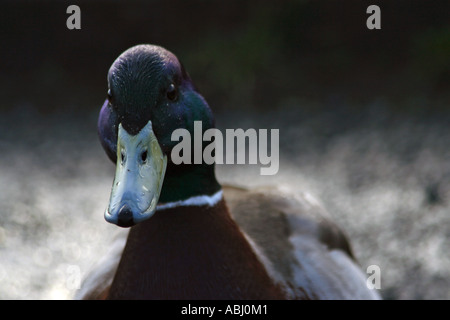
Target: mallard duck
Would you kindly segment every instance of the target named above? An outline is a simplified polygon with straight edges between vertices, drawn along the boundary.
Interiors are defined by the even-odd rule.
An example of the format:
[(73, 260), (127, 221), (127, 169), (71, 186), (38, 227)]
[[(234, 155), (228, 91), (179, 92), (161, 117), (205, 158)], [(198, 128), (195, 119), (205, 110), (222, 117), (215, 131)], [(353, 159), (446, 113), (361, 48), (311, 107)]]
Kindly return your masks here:
[(378, 299), (380, 295), (366, 287), (366, 276), (357, 264), (346, 236), (327, 216), (323, 207), (308, 194), (294, 194), (278, 188), (260, 188), (252, 190), (231, 186), (222, 186), (216, 178), (214, 164), (174, 164), (171, 160), (171, 151), (178, 141), (172, 141), (171, 134), (177, 127), (193, 131), (193, 121), (202, 121), (203, 130), (214, 127), (214, 119), (212, 111), (175, 55), (162, 47), (153, 45), (137, 45), (125, 51), (113, 62), (108, 74), (108, 96), (100, 111), (98, 126), (100, 141), (110, 159), (117, 165), (109, 204), (105, 212), (105, 220), (123, 227), (131, 227), (127, 237), (118, 239), (111, 252), (85, 280), (77, 298), (92, 299), (331, 299)]

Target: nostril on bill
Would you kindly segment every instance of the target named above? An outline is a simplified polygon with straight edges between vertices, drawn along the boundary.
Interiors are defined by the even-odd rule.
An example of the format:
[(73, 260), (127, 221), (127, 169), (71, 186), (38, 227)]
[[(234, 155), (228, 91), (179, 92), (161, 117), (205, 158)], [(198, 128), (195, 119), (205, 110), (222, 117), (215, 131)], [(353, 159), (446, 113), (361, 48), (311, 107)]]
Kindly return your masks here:
[(130, 227), (134, 225), (133, 214), (130, 207), (128, 205), (124, 205), (120, 210), (118, 214), (118, 220), (117, 225), (121, 227)]

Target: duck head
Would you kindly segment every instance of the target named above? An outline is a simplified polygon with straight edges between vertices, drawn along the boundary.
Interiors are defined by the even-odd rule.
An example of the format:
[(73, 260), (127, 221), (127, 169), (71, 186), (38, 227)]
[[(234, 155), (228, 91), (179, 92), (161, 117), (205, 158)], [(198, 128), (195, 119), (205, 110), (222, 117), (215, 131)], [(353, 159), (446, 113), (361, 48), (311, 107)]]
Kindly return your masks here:
[(214, 127), (214, 118), (206, 101), (197, 91), (191, 79), (175, 55), (161, 47), (152, 45), (138, 45), (123, 52), (114, 62), (108, 72), (108, 89), (107, 98), (101, 109), (98, 121), (98, 131), (101, 143), (110, 159), (117, 164), (109, 204), (105, 212), (105, 220), (126, 228), (151, 217), (156, 210), (158, 202), (163, 203), (181, 200), (198, 195), (210, 195), (221, 189), (214, 175), (214, 165), (200, 164), (187, 164), (175, 165), (170, 158), (171, 150), (180, 141), (172, 141), (172, 132), (179, 128), (187, 129), (194, 137), (194, 121), (202, 121), (202, 131)]

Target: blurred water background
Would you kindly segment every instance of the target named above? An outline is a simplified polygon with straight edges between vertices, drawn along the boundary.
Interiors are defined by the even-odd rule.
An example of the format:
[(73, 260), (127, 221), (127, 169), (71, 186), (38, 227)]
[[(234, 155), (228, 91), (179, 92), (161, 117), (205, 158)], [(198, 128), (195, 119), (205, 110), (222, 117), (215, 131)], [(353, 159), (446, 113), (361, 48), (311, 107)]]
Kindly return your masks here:
[[(77, 281), (108, 248), (114, 236), (124, 231), (105, 222), (103, 218), (115, 169), (102, 150), (96, 134), (97, 114), (106, 96), (106, 73), (114, 59), (127, 48), (138, 43), (159, 44), (174, 52), (183, 63), (214, 111), (218, 128), (280, 128), (280, 170), (276, 176), (259, 176), (259, 166), (217, 166), (219, 181), (247, 186), (278, 184), (300, 192), (306, 191), (318, 198), (349, 235), (362, 268), (375, 264), (381, 268), (381, 293), (385, 299), (450, 299), (450, 149), (450, 26), (448, 1), (374, 1), (282, 1), (179, 1), (89, 1), (78, 1), (82, 14), (82, 29), (73, 31), (66, 29), (67, 3), (59, 1), (5, 1), (0, 16), (0, 299), (71, 299), (76, 291)], [(382, 30), (368, 30), (366, 9), (369, 4), (379, 4), (382, 14)]]

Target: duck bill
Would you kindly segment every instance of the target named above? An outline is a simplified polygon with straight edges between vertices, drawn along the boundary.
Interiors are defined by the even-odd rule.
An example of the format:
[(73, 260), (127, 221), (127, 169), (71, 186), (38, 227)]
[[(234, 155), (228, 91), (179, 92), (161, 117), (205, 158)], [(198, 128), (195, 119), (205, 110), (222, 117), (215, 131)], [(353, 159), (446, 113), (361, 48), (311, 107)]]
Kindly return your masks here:
[(156, 137), (152, 129), (152, 124), (150, 120), (145, 127), (136, 135), (130, 135), (120, 124), (118, 130), (117, 153), (117, 160), (115, 176), (113, 183), (109, 204), (105, 212), (105, 219), (109, 222), (122, 227), (129, 227), (134, 225), (151, 217), (155, 213), (163, 182), (167, 164), (167, 157), (163, 153)]

